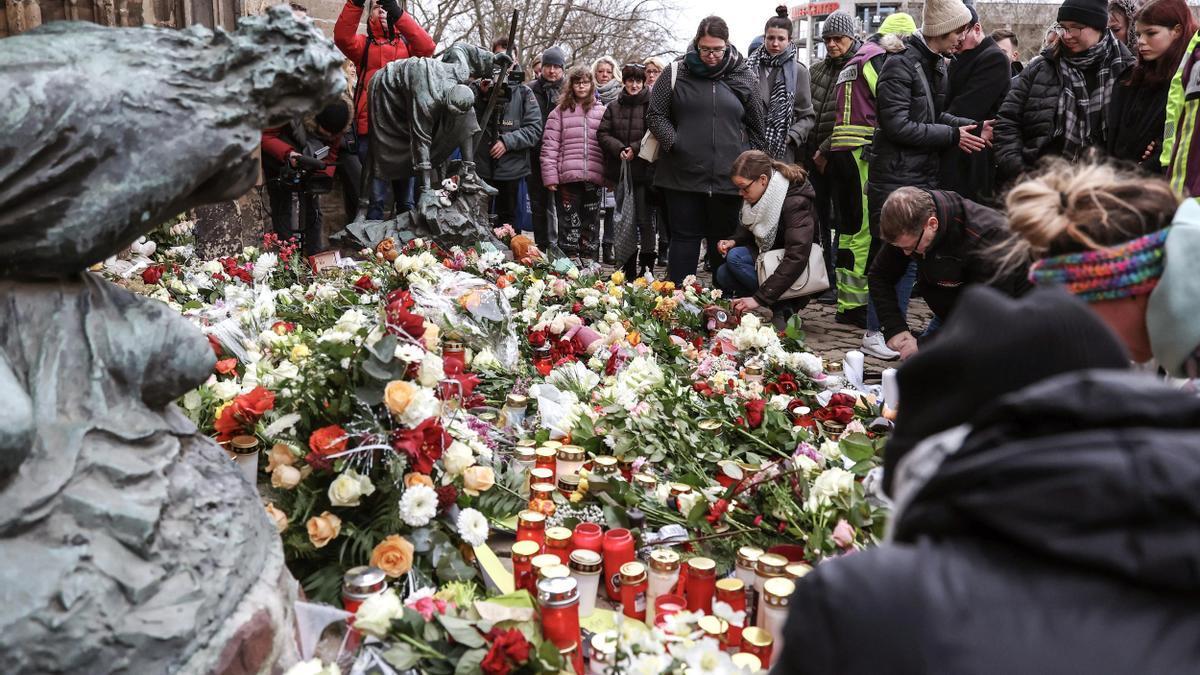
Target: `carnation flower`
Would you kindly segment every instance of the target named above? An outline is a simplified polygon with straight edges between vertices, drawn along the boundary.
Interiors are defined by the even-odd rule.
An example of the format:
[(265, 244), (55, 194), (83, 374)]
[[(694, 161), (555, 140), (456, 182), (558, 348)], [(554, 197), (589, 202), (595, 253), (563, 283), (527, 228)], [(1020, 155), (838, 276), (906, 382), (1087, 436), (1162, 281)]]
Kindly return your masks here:
[(405, 601), (404, 606), (417, 612), (427, 621), (431, 621), (435, 614), (444, 614), (448, 604), (442, 599), (435, 597), (435, 590), (431, 587), (424, 587), (411, 593)]
[(423, 485), (416, 485), (407, 489), (402, 496), (399, 503), (400, 514), (403, 521), (411, 527), (422, 527), (426, 525), (436, 516), (438, 501), (437, 493), (430, 487)]
[(486, 517), (478, 510), (471, 508), (463, 509), (457, 520), (458, 532), (462, 540), (473, 547), (483, 545), (487, 540), (490, 529)]

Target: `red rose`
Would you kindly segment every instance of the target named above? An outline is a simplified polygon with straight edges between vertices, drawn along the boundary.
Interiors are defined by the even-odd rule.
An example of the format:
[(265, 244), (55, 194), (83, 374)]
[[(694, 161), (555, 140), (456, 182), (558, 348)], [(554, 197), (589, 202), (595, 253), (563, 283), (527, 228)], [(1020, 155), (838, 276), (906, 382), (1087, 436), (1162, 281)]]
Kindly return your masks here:
[(310, 435), (309, 446), (311, 451), (306, 457), (306, 461), (315, 468), (327, 470), (332, 469), (332, 462), (328, 457), (346, 450), (347, 443), (347, 432), (339, 425), (329, 425), (316, 430)]
[(537, 348), (542, 346), (546, 343), (547, 337), (546, 331), (545, 329), (531, 332), (528, 337), (529, 343), (532, 347)]
[(149, 285), (157, 284), (165, 272), (165, 267), (162, 265), (153, 265), (143, 270), (141, 275), (144, 282)]
[(274, 407), (275, 394), (259, 385), (249, 392), (238, 396), (225, 408), (215, 422), (214, 426), (218, 433), (218, 441), (222, 442), (227, 441), (251, 428), (263, 414)]
[(215, 366), (215, 371), (220, 374), (226, 375), (234, 372), (238, 362), (236, 358), (227, 358), (229, 359), (218, 360)]
[(761, 426), (763, 422), (765, 406), (765, 401), (761, 399), (757, 399), (746, 402), (745, 407), (746, 415), (745, 415), (749, 428), (757, 428)]
[[(411, 312), (412, 300), (404, 290), (401, 296), (389, 301), (385, 311), (388, 332), (395, 334), (402, 332), (415, 339), (420, 339), (425, 333), (425, 320), (423, 316)], [(393, 294), (389, 294), (390, 299)]]
[(354, 286), (357, 289), (366, 292), (374, 291), (374, 286), (371, 277), (368, 275), (363, 275), (355, 281)]
[(503, 631), (494, 627), (485, 637), (491, 642), (491, 646), (481, 665), (481, 670), (487, 675), (507, 675), (515, 667), (519, 667), (529, 660), (532, 649), (530, 644), (518, 629), (513, 628)]
[(408, 458), (411, 471), (426, 474), (432, 473), (434, 464), (442, 455), (444, 449), (452, 442), (452, 438), (445, 432), (437, 418), (430, 417), (413, 429), (398, 429), (393, 434), (392, 447), (398, 453), (404, 453)]

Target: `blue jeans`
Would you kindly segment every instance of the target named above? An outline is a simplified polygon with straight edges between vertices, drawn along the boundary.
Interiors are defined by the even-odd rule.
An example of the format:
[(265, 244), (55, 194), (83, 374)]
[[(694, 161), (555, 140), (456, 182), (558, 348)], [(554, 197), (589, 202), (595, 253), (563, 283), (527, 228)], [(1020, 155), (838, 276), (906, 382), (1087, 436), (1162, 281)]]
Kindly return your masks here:
[(715, 279), (718, 286), (725, 294), (735, 297), (745, 297), (752, 296), (757, 290), (759, 285), (755, 263), (755, 258), (749, 249), (743, 245), (729, 249), (724, 264), (717, 268)]
[[(396, 215), (412, 209), (415, 203), (415, 178), (411, 178), (406, 181), (392, 181), (389, 187), (389, 181), (373, 176), (369, 195), (366, 216), (367, 220), (382, 220), (384, 209), (389, 193), (390, 186), (396, 194)], [(363, 135), (358, 138), (357, 151), (364, 171), (368, 170), (367, 159), (369, 143), (369, 136)]]
[[(910, 263), (904, 276), (897, 282), (895, 289), (902, 314), (906, 315), (912, 291), (915, 284), (917, 272), (916, 261)], [(881, 325), (876, 313), (874, 303), (868, 301), (867, 332), (877, 332), (881, 331)]]

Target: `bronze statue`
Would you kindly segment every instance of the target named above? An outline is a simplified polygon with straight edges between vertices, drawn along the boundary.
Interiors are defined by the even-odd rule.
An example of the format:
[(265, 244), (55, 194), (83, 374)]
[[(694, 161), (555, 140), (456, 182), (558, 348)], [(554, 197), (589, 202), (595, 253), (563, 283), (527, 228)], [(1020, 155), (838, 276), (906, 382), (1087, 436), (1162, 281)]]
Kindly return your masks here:
[(54, 23), (3, 41), (0, 57), (0, 404), (0, 545), (6, 562), (0, 573), (0, 648), (8, 672), (264, 672), (294, 649), (290, 619), (296, 584), (285, 569), (278, 537), (258, 496), (215, 442), (201, 435), (171, 401), (203, 382), (215, 363), (209, 343), (193, 325), (160, 303), (123, 290), (84, 270), (188, 207), (239, 195), (254, 185), (260, 130), (330, 101), (344, 86), (340, 56), (329, 41), (280, 5), (264, 16), (241, 19), (237, 31), (107, 28), (85, 23)]

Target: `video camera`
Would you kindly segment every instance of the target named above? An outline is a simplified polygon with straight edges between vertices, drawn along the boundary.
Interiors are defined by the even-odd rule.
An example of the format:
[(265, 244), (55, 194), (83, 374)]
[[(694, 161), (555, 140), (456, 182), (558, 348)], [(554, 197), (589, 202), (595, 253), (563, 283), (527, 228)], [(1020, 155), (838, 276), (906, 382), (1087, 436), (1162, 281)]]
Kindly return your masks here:
[(292, 192), (307, 192), (311, 194), (325, 194), (331, 192), (333, 188), (333, 178), (325, 174), (326, 165), (323, 160), (329, 151), (329, 146), (323, 146), (311, 152), (312, 156), (302, 155), (296, 159), (295, 168), (285, 163), (280, 172), (277, 183), (282, 188)]

